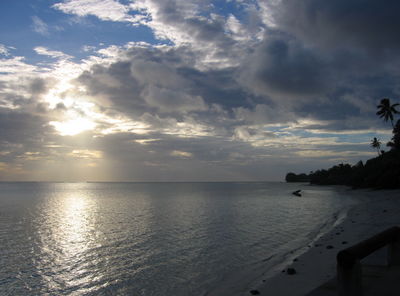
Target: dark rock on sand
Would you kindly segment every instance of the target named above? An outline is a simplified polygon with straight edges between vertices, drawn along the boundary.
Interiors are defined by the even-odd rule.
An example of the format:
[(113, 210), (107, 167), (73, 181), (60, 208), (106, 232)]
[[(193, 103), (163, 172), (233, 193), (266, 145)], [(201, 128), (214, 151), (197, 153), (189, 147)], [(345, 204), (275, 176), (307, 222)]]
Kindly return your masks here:
[(295, 269), (293, 268), (288, 268), (287, 271), (288, 276), (289, 275), (293, 275), (297, 273)]
[(328, 249), (332, 249), (335, 248), (331, 245), (329, 245), (325, 248)]
[(252, 295), (258, 295), (261, 293), (257, 290), (251, 290), (250, 293)]

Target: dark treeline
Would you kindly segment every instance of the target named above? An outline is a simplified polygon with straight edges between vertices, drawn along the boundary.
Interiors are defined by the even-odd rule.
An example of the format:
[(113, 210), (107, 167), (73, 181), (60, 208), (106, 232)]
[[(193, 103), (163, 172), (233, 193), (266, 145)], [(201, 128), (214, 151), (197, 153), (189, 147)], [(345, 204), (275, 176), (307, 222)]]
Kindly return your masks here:
[(400, 188), (400, 119), (395, 125), (393, 124), (394, 114), (400, 113), (394, 108), (400, 104), (391, 105), (390, 100), (385, 98), (381, 100), (377, 114), (386, 121), (390, 121), (393, 128), (393, 136), (387, 146), (390, 150), (386, 152), (380, 149), (381, 145), (380, 141), (376, 138), (371, 141), (371, 147), (377, 150), (378, 156), (368, 160), (365, 164), (360, 160), (356, 165), (342, 164), (336, 165), (328, 169), (318, 170), (309, 174), (300, 174), (288, 173), (286, 176), (286, 182), (308, 182), (319, 185), (347, 185), (356, 188)]

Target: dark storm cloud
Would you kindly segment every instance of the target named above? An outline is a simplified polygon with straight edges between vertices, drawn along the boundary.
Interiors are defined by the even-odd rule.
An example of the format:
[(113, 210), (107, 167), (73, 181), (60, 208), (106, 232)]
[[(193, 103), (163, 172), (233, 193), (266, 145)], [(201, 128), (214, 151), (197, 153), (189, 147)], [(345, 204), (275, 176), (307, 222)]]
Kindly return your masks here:
[(271, 31), (266, 34), (266, 40), (257, 48), (255, 52), (250, 58), (247, 64), (244, 65), (243, 72), (241, 77), (251, 89), (256, 89), (261, 93), (267, 95), (276, 95), (280, 96), (284, 95), (288, 98), (302, 96), (312, 96), (320, 93), (325, 90), (327, 81), (329, 80), (329, 74), (326, 63), (318, 53), (305, 47), (300, 41), (284, 33), (277, 31)]
[(109, 66), (95, 65), (88, 71), (83, 72), (78, 79), (80, 83), (86, 86), (88, 94), (102, 101), (105, 100), (110, 100), (113, 104), (113, 108), (123, 112), (129, 112), (137, 116), (139, 111), (145, 107), (145, 103), (141, 98), (140, 94), (142, 89), (137, 80), (132, 77), (131, 72), (131, 62), (116, 62)]
[[(374, 112), (377, 104), (382, 97), (391, 97), (395, 102), (399, 95), (399, 60), (398, 50), (400, 43), (397, 37), (400, 22), (396, 14), (400, 7), (398, 1), (390, 1), (383, 3), (375, 1), (330, 1), (308, 0), (296, 1), (282, 0), (273, 12), (275, 27), (266, 30), (264, 39), (244, 63), (238, 79), (247, 89), (264, 97), (268, 106), (284, 105), (286, 109), (299, 117), (306, 117), (321, 120), (337, 121), (336, 130), (342, 129), (339, 120), (354, 119), (358, 123), (353, 125), (355, 129), (366, 129), (377, 125)], [(368, 117), (372, 120), (363, 120)]]
[(179, 74), (185, 77), (192, 82), (192, 88), (195, 93), (203, 97), (207, 104), (218, 104), (228, 109), (246, 106), (250, 107), (252, 106), (251, 102), (259, 100), (257, 97), (250, 94), (238, 84), (233, 73), (237, 73), (237, 68), (233, 67), (227, 69), (200, 71), (194, 68), (185, 66), (178, 69), (177, 70)]
[(8, 142), (18, 144), (22, 144), (26, 142), (39, 142), (43, 139), (43, 135), (51, 130), (49, 126), (46, 118), (25, 112), (17, 111), (6, 109), (0, 108), (0, 138), (2, 142)]
[(283, 29), (294, 34), (303, 40), (321, 45), (336, 48), (352, 46), (373, 51), (378, 51), (397, 50), (400, 46), (400, 41), (398, 37), (398, 31), (400, 27), (400, 20), (398, 16), (400, 9), (400, 2), (395, 0), (389, 0), (384, 2), (372, 0), (339, 0), (335, 1), (315, 0), (283, 0), (275, 15), (278, 25)]
[(9, 163), (11, 164), (19, 160), (23, 160), (28, 154), (33, 152), (40, 154), (45, 151), (44, 147), (51, 138), (53, 131), (51, 127), (48, 124), (47, 118), (31, 114), (24, 111), (17, 111), (8, 109), (0, 108), (0, 163)]

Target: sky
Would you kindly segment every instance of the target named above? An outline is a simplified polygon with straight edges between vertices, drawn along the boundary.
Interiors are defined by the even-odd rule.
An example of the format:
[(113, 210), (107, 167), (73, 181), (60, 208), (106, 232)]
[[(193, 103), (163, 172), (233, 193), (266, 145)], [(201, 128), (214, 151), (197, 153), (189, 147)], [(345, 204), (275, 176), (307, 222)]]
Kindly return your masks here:
[(353, 0), (217, 0), (37, 0), (27, 1), (1, 0), (0, 5), (0, 181), (283, 181), (287, 172), (309, 172), (344, 162), (352, 164), (378, 155), (369, 145), (375, 136), (385, 144), (391, 138), (391, 126), (374, 115), (380, 99), (387, 97), (399, 103), (400, 81), (399, 1)]

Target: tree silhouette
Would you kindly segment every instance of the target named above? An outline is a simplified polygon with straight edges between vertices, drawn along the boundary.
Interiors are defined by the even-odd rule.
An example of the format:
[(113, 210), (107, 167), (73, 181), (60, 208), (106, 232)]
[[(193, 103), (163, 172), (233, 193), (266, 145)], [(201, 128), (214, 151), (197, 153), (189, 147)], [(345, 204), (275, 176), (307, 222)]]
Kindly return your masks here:
[(377, 150), (378, 154), (379, 155), (380, 155), (380, 151), (381, 143), (375, 136), (371, 142), (371, 147), (372, 147)]
[(376, 107), (379, 109), (377, 113), (375, 114), (379, 115), (379, 117), (384, 119), (385, 123), (386, 122), (390, 119), (392, 126), (394, 129), (393, 118), (393, 114), (395, 114), (399, 113), (396, 109), (396, 108), (399, 104), (396, 103), (396, 104), (391, 105), (390, 100), (389, 98), (383, 98), (382, 100), (381, 98), (380, 104)]
[(400, 121), (399, 119), (393, 129), (393, 136), (390, 142), (387, 143), (387, 146), (391, 147), (391, 148), (396, 150), (400, 150)]

